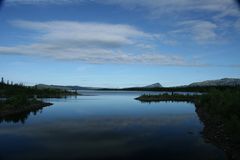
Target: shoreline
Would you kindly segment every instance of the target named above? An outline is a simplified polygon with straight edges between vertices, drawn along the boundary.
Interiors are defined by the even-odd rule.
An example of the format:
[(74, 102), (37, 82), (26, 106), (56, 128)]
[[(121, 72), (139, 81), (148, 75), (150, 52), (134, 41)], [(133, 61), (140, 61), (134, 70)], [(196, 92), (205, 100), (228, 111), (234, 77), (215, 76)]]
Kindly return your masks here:
[(224, 123), (219, 119), (215, 119), (210, 116), (205, 109), (198, 104), (195, 103), (196, 110), (195, 110), (201, 122), (203, 123), (204, 127), (202, 133), (203, 136), (206, 142), (208, 143), (208, 142), (215, 145), (217, 147), (224, 151), (229, 160), (239, 160), (240, 158), (239, 146), (237, 146), (234, 142), (228, 135), (224, 129)]
[(167, 101), (184, 102), (189, 102), (194, 103), (197, 97), (197, 95), (183, 95), (175, 94), (171, 95), (167, 94), (164, 94), (160, 95), (143, 95), (136, 98), (134, 99), (137, 100), (138, 100), (142, 102), (150, 102), (148, 103), (155, 102), (166, 101), (167, 103)]
[(193, 96), (191, 97), (179, 97), (163, 96), (147, 95), (143, 95), (134, 99), (144, 103), (159, 102), (170, 102), (168, 101), (175, 102), (189, 102), (194, 104), (195, 108), (195, 112), (196, 112), (198, 117), (203, 124), (204, 128), (203, 127), (202, 135), (205, 141), (214, 145), (225, 152), (227, 159), (232, 160), (239, 160), (240, 158), (240, 145), (236, 144), (232, 138), (227, 134), (225, 129), (224, 122), (219, 118), (213, 118), (208, 112), (205, 107), (200, 104), (200, 100)]
[(8, 116), (12, 116), (13, 115), (22, 113), (38, 109), (41, 109), (45, 107), (53, 105), (52, 103), (42, 102), (40, 102), (36, 104), (31, 104), (27, 106), (21, 107), (16, 107), (9, 109), (5, 109), (1, 110), (0, 108), (0, 118)]

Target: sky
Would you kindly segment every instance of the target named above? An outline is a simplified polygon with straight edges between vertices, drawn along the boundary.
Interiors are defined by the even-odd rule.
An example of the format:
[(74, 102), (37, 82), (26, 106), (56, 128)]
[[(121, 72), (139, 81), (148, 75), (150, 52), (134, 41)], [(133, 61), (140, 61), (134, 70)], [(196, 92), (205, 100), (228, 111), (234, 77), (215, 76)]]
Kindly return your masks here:
[(234, 0), (160, 0), (5, 0), (0, 6), (0, 76), (15, 82), (31, 85), (42, 83), (46, 84), (92, 86), (99, 87), (120, 87), (143, 86), (158, 82), (165, 86), (173, 86), (184, 85), (199, 81), (224, 78), (240, 78), (240, 8)]

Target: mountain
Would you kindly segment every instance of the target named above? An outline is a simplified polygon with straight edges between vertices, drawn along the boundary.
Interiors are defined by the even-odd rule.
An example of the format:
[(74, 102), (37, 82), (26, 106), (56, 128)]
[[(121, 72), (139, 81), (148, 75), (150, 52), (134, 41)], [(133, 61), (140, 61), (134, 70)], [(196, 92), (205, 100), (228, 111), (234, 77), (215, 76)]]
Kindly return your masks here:
[[(189, 85), (183, 86), (178, 86), (181, 87), (198, 87), (215, 86), (240, 86), (240, 79), (234, 78), (223, 78), (225, 79), (213, 80), (209, 80), (201, 82), (196, 82)], [(71, 90), (89, 90), (106, 89), (114, 90), (114, 88), (104, 88), (90, 87), (74, 86), (70, 86), (52, 85), (39, 84), (35, 86), (40, 89), (42, 88), (44, 89), (49, 88), (54, 89)], [(141, 88), (145, 89), (158, 88), (162, 88), (163, 86), (159, 83), (155, 83), (153, 84), (141, 87), (123, 88), (124, 89), (128, 89)]]
[(39, 84), (35, 86), (40, 89), (44, 89), (48, 88), (51, 89), (55, 89), (70, 90), (88, 90), (101, 89), (99, 88), (93, 87), (89, 87), (75, 86), (65, 86), (55, 85), (51, 85)]
[[(104, 89), (108, 89), (113, 90), (117, 88), (104, 88), (90, 87), (74, 86), (69, 86), (53, 85), (39, 84), (35, 86), (40, 89), (47, 89), (45, 88), (54, 89), (70, 90), (91, 90)], [(163, 86), (159, 83), (155, 83), (147, 86), (141, 87), (137, 87), (140, 88), (160, 88)]]
[(145, 88), (161, 88), (163, 86), (159, 83), (156, 83), (142, 87)]
[(53, 85), (39, 84), (34, 87), (37, 87), (39, 89), (59, 89), (66, 90), (70, 90), (72, 89), (66, 86), (54, 85)]
[(240, 79), (232, 78), (223, 78), (225, 79), (213, 80), (209, 80), (201, 82), (196, 82), (189, 85), (189, 87), (197, 87), (212, 86), (240, 86)]

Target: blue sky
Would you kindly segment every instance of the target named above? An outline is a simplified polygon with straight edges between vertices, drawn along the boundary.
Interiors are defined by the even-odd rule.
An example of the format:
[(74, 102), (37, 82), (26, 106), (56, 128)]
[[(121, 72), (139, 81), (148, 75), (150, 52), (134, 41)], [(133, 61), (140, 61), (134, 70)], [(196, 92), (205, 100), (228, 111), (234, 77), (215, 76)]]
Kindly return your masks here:
[(30, 85), (39, 83), (107, 87), (118, 87), (141, 86), (159, 82), (164, 86), (172, 86), (189, 84), (191, 82), (229, 77), (240, 78), (240, 44), (240, 11), (234, 0), (201, 0), (197, 1), (189, 0), (91, 0), (5, 0), (0, 10), (0, 75), (10, 80)]

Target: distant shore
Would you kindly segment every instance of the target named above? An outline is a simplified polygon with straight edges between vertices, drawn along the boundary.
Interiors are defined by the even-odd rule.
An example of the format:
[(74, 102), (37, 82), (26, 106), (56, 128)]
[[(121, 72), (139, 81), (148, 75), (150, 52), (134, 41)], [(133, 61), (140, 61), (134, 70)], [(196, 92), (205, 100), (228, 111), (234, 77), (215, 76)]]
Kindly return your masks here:
[(60, 89), (48, 88), (44, 88), (40, 89), (35, 86), (24, 86), (23, 84), (19, 84), (9, 83), (7, 80), (7, 84), (2, 77), (2, 81), (0, 83), (0, 117), (19, 114), (26, 112), (29, 112), (40, 109), (44, 107), (52, 105), (51, 103), (46, 103), (40, 100), (37, 99), (40, 98), (64, 98), (70, 96), (76, 96), (80, 95), (77, 91), (73, 91)]
[(179, 101), (194, 102), (198, 96), (199, 95), (190, 95), (174, 94), (167, 94), (151, 95), (146, 94), (142, 95), (134, 99), (141, 101), (142, 102), (151, 102), (168, 101)]

